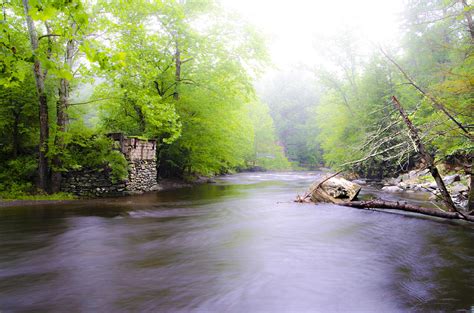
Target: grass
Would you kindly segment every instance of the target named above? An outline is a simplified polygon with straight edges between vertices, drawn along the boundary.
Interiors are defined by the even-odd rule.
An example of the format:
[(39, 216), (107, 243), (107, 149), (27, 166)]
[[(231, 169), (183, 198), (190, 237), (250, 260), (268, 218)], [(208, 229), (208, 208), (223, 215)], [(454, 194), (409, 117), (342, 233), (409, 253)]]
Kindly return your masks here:
[(30, 194), (14, 192), (15, 193), (9, 192), (0, 192), (0, 200), (3, 201), (26, 200), (34, 201), (41, 200), (73, 200), (77, 198), (77, 197), (69, 193), (62, 192), (51, 194)]

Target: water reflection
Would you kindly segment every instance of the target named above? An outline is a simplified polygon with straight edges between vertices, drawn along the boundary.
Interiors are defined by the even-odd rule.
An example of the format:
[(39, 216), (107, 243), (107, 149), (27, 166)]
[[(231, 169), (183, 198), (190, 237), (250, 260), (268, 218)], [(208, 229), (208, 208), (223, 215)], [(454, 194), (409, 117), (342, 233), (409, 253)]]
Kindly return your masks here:
[(33, 208), (1, 209), (0, 214), (0, 311), (99, 312), (153, 311), (168, 312), (334, 312), (453, 311), (473, 306), (474, 282), (474, 232), (471, 227), (460, 224), (453, 225), (418, 217), (358, 210), (332, 205), (303, 205), (290, 202), (297, 192), (302, 192), (319, 173), (241, 174), (220, 178), (218, 183), (127, 198), (80, 202), (74, 204)]

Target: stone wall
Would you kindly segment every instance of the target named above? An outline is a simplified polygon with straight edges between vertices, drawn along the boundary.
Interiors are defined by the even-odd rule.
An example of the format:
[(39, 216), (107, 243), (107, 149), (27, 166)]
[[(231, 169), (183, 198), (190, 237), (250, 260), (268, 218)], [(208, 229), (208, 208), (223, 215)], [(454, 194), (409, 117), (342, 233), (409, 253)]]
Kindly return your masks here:
[(110, 175), (110, 169), (105, 168), (100, 170), (94, 169), (86, 169), (68, 172), (63, 175), (61, 186), (62, 191), (74, 194), (83, 197), (95, 197), (118, 196), (127, 194), (127, 181), (116, 182), (112, 182)]
[(157, 177), (156, 160), (136, 160), (129, 163), (129, 178), (126, 184), (126, 190), (131, 193), (138, 193), (155, 190), (157, 189)]
[(128, 179), (118, 182), (113, 182), (110, 176), (110, 169), (106, 168), (102, 169), (85, 169), (77, 171), (72, 171), (63, 175), (62, 185), (61, 190), (73, 194), (84, 197), (93, 197), (116, 196), (141, 193), (158, 189), (157, 180), (156, 157), (156, 141), (152, 140), (143, 140), (136, 138), (128, 138), (119, 133), (116, 133), (109, 136), (119, 143), (119, 149), (123, 153), (129, 164), (128, 173), (129, 171)]

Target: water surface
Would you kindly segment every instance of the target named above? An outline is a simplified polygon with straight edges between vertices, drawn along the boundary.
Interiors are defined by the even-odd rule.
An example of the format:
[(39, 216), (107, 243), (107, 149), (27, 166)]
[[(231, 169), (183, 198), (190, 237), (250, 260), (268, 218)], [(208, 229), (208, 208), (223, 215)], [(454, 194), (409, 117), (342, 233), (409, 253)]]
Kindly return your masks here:
[[(291, 202), (297, 192), (302, 193), (320, 173), (248, 173), (219, 178), (218, 183), (124, 198), (76, 202), (71, 204), (6, 208), (0, 208), (0, 312), (315, 312), (417, 312), (450, 311), (469, 312), (474, 305), (474, 229), (469, 225), (401, 214), (390, 214), (330, 205), (299, 204)], [(371, 190), (386, 199), (403, 196), (384, 194)]]

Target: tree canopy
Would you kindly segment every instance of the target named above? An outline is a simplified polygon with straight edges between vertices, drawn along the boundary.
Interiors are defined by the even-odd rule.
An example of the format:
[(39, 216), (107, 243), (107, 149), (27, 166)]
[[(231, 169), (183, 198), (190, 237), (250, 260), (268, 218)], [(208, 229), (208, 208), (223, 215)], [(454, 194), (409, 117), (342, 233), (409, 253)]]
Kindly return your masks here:
[[(216, 1), (106, 1), (89, 1), (26, 0), (3, 2), (0, 47), (0, 86), (1, 100), (0, 115), (2, 178), (2, 191), (33, 192), (35, 184), (46, 192), (59, 191), (61, 172), (89, 166), (107, 165), (115, 169), (118, 176), (126, 174), (126, 162), (118, 156), (106, 134), (119, 131), (126, 135), (158, 139), (159, 174), (191, 178), (200, 175), (212, 175), (256, 165), (259, 153), (269, 153), (273, 155), (263, 163), (270, 168), (284, 167), (288, 165), (278, 145), (268, 111), (257, 99), (253, 85), (254, 79), (268, 63), (265, 41), (257, 30), (234, 14), (226, 11)], [(29, 166), (19, 169), (19, 159), (26, 159)], [(11, 173), (21, 172), (12, 179)], [(260, 126), (261, 119), (267, 122)]]

